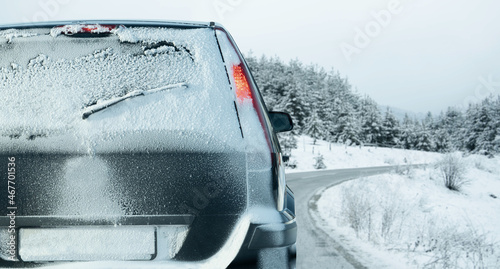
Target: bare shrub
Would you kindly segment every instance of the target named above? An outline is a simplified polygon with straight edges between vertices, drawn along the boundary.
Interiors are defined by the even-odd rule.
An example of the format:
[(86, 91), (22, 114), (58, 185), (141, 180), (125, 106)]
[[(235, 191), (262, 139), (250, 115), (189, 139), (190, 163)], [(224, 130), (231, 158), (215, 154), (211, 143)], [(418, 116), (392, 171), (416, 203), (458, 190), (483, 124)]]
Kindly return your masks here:
[[(470, 220), (465, 224), (453, 222), (434, 213), (424, 212), (415, 212), (414, 209), (423, 203), (425, 208), (425, 201), (412, 201), (412, 197), (407, 197), (397, 186), (398, 181), (391, 180), (379, 182), (375, 187), (372, 180), (365, 178), (350, 182), (343, 186), (340, 195), (342, 200), (341, 207), (338, 217), (340, 224), (352, 228), (357, 238), (368, 241), (383, 248), (400, 252), (407, 251), (407, 256), (414, 258), (413, 263), (420, 268), (500, 268), (500, 245), (488, 234), (476, 229)], [(460, 164), (459, 168), (464, 168), (460, 175), (462, 179), (465, 170), (464, 165), (458, 156), (458, 162), (449, 161), (445, 156), (443, 163)], [(373, 195), (374, 191), (380, 195)]]
[(434, 233), (433, 240), (433, 248), (425, 250), (431, 255), (431, 259), (425, 266), (425, 268), (497, 268), (498, 264), (498, 255), (496, 251), (499, 247), (494, 243), (489, 241), (487, 234), (479, 232), (471, 226), (467, 230), (461, 232), (451, 227), (440, 229), (439, 233)]
[(397, 190), (391, 189), (384, 181), (379, 187), (387, 194), (380, 197), (371, 194), (379, 190), (368, 187), (361, 178), (356, 184), (350, 184), (343, 187), (341, 194), (342, 202), (341, 206), (340, 219), (343, 225), (346, 225), (352, 228), (358, 238), (362, 238), (377, 244), (384, 240), (386, 243), (400, 237), (409, 212), (409, 205), (404, 198), (399, 195)]
[(344, 187), (342, 190), (342, 205), (341, 216), (342, 220), (352, 228), (355, 232), (357, 237), (359, 237), (360, 232), (366, 229), (371, 228), (371, 212), (372, 206), (365, 192), (359, 188), (354, 189), (352, 188)]
[(387, 242), (391, 241), (391, 239), (395, 237), (400, 238), (404, 223), (406, 222), (407, 216), (409, 212), (408, 205), (404, 200), (394, 192), (389, 194), (387, 201), (381, 201), (380, 208), (380, 234), (383, 239)]
[(439, 169), (443, 178), (444, 185), (449, 189), (455, 191), (460, 191), (461, 187), (469, 182), (465, 177), (466, 169), (465, 164), (462, 160), (460, 156), (452, 154), (446, 154), (438, 164)]
[(396, 220), (397, 212), (393, 206), (386, 206), (382, 208), (381, 225), (381, 236), (387, 241), (390, 234), (395, 221)]

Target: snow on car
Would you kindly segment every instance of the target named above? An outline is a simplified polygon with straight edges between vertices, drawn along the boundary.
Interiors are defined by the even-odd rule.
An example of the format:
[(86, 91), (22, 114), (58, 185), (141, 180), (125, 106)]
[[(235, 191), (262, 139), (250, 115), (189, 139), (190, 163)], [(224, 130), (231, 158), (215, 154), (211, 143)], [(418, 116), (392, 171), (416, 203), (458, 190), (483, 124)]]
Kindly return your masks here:
[[(92, 262), (91, 266), (113, 267), (176, 266), (219, 268), (237, 264), (253, 265), (270, 264), (263, 252), (278, 251), (281, 263), (272, 265), (287, 267), (294, 258), (293, 247), (296, 237), (296, 230), (293, 194), (286, 184), (279, 145), (275, 133), (289, 130), (293, 127), (288, 115), (267, 110), (243, 58), (230, 36), (222, 26), (212, 23), (138, 22), (134, 21), (67, 23), (66, 22), (0, 26), (0, 168), (6, 176), (0, 200), (0, 243), (0, 267), (57, 266), (78, 266), (77, 262)], [(10, 177), (6, 169), (15, 170), (15, 176)]]

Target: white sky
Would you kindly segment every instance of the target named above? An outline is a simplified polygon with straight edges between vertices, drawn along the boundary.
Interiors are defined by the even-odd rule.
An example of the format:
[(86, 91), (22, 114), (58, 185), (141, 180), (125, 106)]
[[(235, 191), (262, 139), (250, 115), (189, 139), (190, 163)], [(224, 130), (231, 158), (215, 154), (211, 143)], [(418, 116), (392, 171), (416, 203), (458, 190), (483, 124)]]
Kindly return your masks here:
[[(212, 21), (221, 22), (232, 34), (241, 50), (246, 53), (252, 50), (255, 55), (276, 55), (287, 61), (296, 58), (307, 64), (314, 63), (327, 69), (334, 68), (347, 77), (360, 93), (369, 95), (381, 104), (393, 106), (417, 112), (444, 110), (448, 106), (459, 106), (470, 100), (481, 99), (489, 93), (500, 94), (500, 1), (490, 0), (471, 1), (467, 0), (346, 0), (342, 1), (254, 0), (187, 0), (181, 1), (159, 0), (123, 1), (85, 0), (30, 0), (20, 1), (0, 0), (0, 24), (30, 21), (51, 20), (112, 19), (146, 19)], [(380, 26), (373, 14), (386, 14), (392, 11), (391, 18)], [(351, 48), (350, 57), (346, 57), (341, 48)], [(366, 34), (365, 40), (359, 37)], [(358, 29), (364, 33), (359, 35)], [(355, 43), (356, 36), (359, 42)]]

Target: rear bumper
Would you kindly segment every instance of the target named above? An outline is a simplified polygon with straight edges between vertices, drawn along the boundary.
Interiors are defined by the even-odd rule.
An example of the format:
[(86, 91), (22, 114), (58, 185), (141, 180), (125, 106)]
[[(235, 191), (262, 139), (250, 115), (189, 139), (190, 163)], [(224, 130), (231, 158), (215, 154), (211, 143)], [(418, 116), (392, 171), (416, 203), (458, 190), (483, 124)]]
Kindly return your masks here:
[[(156, 259), (152, 261), (122, 262), (117, 261), (104, 263), (98, 262), (83, 263), (79, 262), (71, 264), (85, 266), (85, 265), (97, 268), (118, 268), (122, 266), (142, 268), (161, 264), (167, 266), (172, 265), (187, 264), (194, 268), (212, 268), (223, 267), (230, 263), (238, 263), (255, 260), (260, 249), (289, 247), (295, 243), (297, 234), (297, 225), (294, 219), (290, 220), (282, 214), (282, 222), (274, 222), (254, 224), (248, 216), (233, 216), (206, 218), (201, 217), (195, 218), (190, 227), (191, 236), (187, 237), (181, 250), (172, 261), (166, 260), (160, 261)], [(6, 268), (42, 267), (54, 265), (61, 263), (40, 263), (12, 262), (5, 260), (0, 260), (0, 267)], [(186, 218), (177, 218), (178, 222), (186, 222)], [(227, 234), (228, 230), (232, 233)]]
[(243, 246), (249, 249), (276, 248), (280, 247), (284, 247), (293, 245), (296, 241), (297, 233), (297, 225), (294, 219), (292, 221), (285, 223), (278, 223), (264, 224), (258, 225), (254, 224), (250, 225), (248, 236), (248, 241), (246, 240)]
[[(231, 264), (237, 265), (238, 264), (252, 264), (258, 259), (259, 251), (263, 249), (292, 247), (296, 243), (297, 233), (297, 225), (295, 219), (290, 220), (283, 216), (284, 222), (280, 223), (250, 224), (246, 237), (236, 257)], [(293, 254), (293, 250), (289, 253)]]

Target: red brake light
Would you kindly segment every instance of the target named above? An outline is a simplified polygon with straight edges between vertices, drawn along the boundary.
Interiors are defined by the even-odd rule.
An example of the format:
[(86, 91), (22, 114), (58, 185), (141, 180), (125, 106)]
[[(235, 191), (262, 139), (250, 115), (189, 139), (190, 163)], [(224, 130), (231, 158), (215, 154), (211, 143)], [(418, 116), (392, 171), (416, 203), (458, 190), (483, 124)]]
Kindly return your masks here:
[(234, 80), (236, 88), (236, 94), (237, 98), (240, 103), (244, 102), (244, 100), (248, 100), (252, 101), (252, 93), (247, 79), (243, 69), (242, 64), (238, 64), (240, 65), (234, 65), (233, 68), (233, 72)]
[(88, 25), (81, 28), (81, 32), (87, 33), (100, 32), (110, 32), (118, 26), (114, 25)]
[[(255, 111), (256, 111), (261, 125), (265, 133), (268, 133), (265, 122), (264, 116), (257, 102), (253, 97), (251, 85), (249, 83), (245, 70), (244, 64), (242, 63), (237, 65), (233, 65), (232, 69), (233, 71), (233, 76), (236, 89), (236, 94), (239, 105), (245, 102), (251, 102)], [(270, 140), (268, 135), (266, 135), (267, 142), (270, 149), (272, 148)]]
[(66, 35), (70, 35), (82, 33), (105, 34), (110, 33), (115, 29), (119, 27), (119, 25), (111, 25), (89, 24), (76, 24), (74, 25), (66, 25), (54, 27), (51, 32), (52, 35), (57, 35), (61, 34)]

